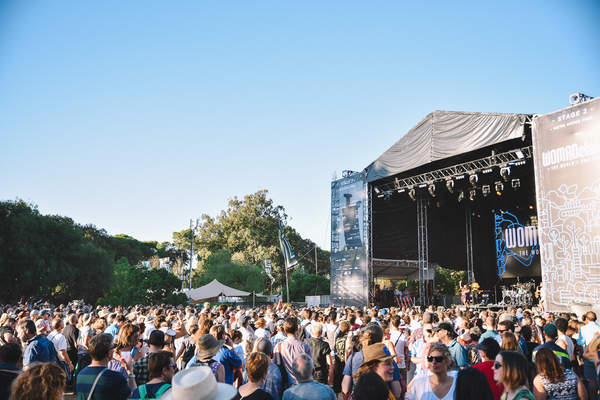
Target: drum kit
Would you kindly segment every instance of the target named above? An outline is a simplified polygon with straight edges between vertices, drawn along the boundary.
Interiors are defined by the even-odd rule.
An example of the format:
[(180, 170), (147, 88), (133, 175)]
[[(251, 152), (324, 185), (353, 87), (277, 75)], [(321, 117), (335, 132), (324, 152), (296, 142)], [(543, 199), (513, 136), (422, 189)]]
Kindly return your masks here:
[(533, 297), (532, 293), (535, 286), (535, 281), (523, 283), (517, 282), (516, 284), (509, 286), (501, 286), (502, 292), (502, 304), (506, 305), (519, 306), (530, 306), (533, 302)]

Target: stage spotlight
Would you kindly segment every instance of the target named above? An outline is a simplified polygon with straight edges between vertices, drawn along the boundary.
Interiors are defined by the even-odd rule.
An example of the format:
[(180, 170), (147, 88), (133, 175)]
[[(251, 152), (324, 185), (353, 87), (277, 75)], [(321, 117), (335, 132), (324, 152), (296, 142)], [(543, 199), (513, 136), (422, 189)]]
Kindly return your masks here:
[(518, 149), (514, 151), (514, 153), (517, 157), (518, 159), (522, 159), (526, 157), (524, 156), (523, 152), (519, 149)]
[(376, 194), (380, 194), (380, 189), (377, 187), (375, 187), (374, 190)]
[(471, 176), (470, 174), (469, 180), (473, 188), (474, 186), (474, 189), (477, 185), (478, 179), (478, 175), (476, 174), (472, 174)]
[(415, 190), (411, 188), (408, 193), (409, 197), (414, 201), (416, 201), (416, 192)]
[(476, 189), (471, 189), (469, 193), (469, 199), (472, 201), (474, 201), (477, 193)]
[(516, 178), (517, 179), (512, 179), (511, 184), (513, 189), (516, 190), (519, 188), (520, 188), (520, 179)]
[(491, 189), (490, 185), (483, 185), (482, 188), (482, 193), (484, 197), (486, 197), (490, 194), (491, 190)]
[(436, 190), (435, 183), (434, 185), (433, 183), (428, 186), (428, 190), (430, 194), (432, 197), (436, 197)]
[(459, 202), (462, 202), (465, 196), (464, 192), (463, 190), (459, 190), (458, 192), (458, 196), (457, 198)]
[(454, 180), (450, 179), (451, 180), (446, 181), (446, 186), (448, 190), (450, 193), (454, 193), (454, 184), (455, 186)]
[(502, 193), (503, 188), (504, 190), (504, 186), (502, 182), (499, 181), (495, 183), (495, 188), (496, 194), (500, 196)]
[(500, 176), (506, 181), (508, 181), (511, 171), (510, 172), (510, 167), (502, 167), (500, 170)]

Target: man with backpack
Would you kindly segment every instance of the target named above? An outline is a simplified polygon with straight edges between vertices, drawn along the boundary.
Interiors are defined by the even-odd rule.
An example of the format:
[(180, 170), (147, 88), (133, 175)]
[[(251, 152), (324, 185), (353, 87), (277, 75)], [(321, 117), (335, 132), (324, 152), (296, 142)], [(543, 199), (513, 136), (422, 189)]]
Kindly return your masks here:
[(149, 355), (148, 366), (150, 380), (145, 384), (139, 386), (132, 394), (131, 399), (159, 399), (165, 392), (171, 388), (172, 379), (176, 371), (172, 352), (167, 351), (159, 351)]

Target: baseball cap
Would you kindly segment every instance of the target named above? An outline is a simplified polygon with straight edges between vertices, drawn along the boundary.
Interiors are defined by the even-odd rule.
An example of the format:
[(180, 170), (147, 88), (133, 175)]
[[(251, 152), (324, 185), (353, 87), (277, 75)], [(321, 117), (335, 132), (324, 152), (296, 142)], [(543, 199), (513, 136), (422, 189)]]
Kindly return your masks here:
[(437, 332), (443, 330), (445, 330), (453, 334), (454, 334), (454, 328), (451, 323), (445, 322), (441, 322), (438, 326), (433, 329), (433, 332)]

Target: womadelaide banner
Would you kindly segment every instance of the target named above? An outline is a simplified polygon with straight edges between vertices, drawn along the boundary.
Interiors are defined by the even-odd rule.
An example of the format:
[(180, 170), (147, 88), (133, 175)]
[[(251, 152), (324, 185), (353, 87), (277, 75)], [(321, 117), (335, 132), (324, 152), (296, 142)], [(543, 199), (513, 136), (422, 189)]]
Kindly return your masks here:
[(533, 138), (538, 218), (538, 232), (540, 244), (542, 276), (545, 290), (542, 294), (547, 309), (553, 311), (565, 311), (571, 302), (600, 303), (600, 99), (594, 99), (533, 119)]
[(368, 290), (367, 251), (365, 230), (366, 216), (366, 175), (364, 171), (332, 182), (331, 202), (331, 272), (330, 301), (337, 305), (354, 306), (361, 307), (368, 304)]

